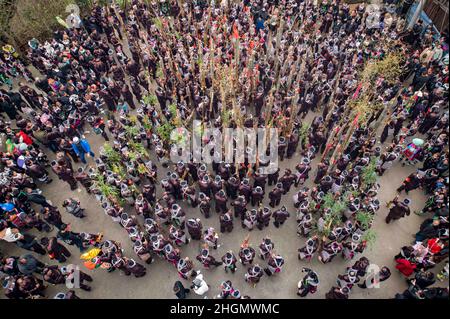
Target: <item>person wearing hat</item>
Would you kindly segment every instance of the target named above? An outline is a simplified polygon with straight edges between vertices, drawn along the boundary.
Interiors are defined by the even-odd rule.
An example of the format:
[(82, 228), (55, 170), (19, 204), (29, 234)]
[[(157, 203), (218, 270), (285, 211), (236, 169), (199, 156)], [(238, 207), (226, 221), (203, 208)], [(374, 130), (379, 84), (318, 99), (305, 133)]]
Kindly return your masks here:
[(393, 206), (391, 207), (389, 212), (387, 216), (386, 217), (385, 221), (388, 225), (392, 220), (397, 220), (403, 217), (408, 216), (410, 215), (410, 211), (409, 204), (412, 202), (408, 199), (404, 199), (403, 201), (399, 201), (396, 197), (392, 202)]
[(346, 274), (343, 275), (341, 274), (338, 275), (337, 283), (339, 287), (344, 288), (342, 287), (346, 287), (350, 290), (352, 289), (354, 285), (358, 283), (360, 280), (357, 271), (351, 268), (348, 268)]
[(283, 188), (283, 194), (285, 194), (289, 192), (291, 187), (294, 183), (296, 179), (295, 175), (293, 174), (292, 173), (290, 169), (285, 169), (284, 175), (283, 176), (279, 178), (279, 182), (282, 184)]
[(166, 258), (165, 257), (164, 249), (169, 242), (162, 235), (158, 233), (154, 233), (156, 234), (151, 235), (149, 239), (149, 241), (151, 245), (151, 250), (157, 255), (162, 258)]
[(231, 176), (227, 181), (226, 179), (225, 186), (226, 192), (228, 197), (235, 199), (237, 198), (237, 194), (240, 182), (238, 178), (235, 176)]
[(309, 233), (312, 231), (313, 227), (313, 221), (312, 214), (308, 212), (304, 213), (302, 212), (297, 218), (297, 223), (298, 221), (297, 228), (297, 232), (298, 236), (308, 237)]
[(141, 215), (145, 217), (143, 218), (149, 218), (153, 213), (152, 208), (150, 204), (144, 197), (142, 193), (141, 193), (136, 198), (134, 207), (137, 214), (137, 215)]
[(155, 215), (156, 219), (159, 223), (160, 224), (169, 225), (170, 223), (170, 217), (171, 213), (169, 207), (165, 207), (161, 205), (158, 203), (156, 203), (155, 208)]
[(196, 190), (193, 186), (189, 186), (186, 181), (183, 181), (180, 183), (182, 186), (183, 199), (187, 201), (193, 208), (196, 208), (198, 205), (199, 201)]
[(113, 221), (117, 223), (121, 223), (122, 220), (121, 217), (123, 211), (124, 210), (119, 207), (117, 207), (117, 205), (112, 206), (108, 203), (107, 202), (103, 202), (102, 204), (102, 208), (104, 209), (106, 215), (110, 216)]
[(185, 224), (186, 214), (182, 208), (177, 204), (173, 204), (171, 208), (171, 221), (173, 225), (180, 228), (180, 229), (184, 229), (185, 228)]
[(152, 218), (151, 217), (144, 219), (144, 227), (146, 231), (149, 235), (153, 235), (159, 233), (159, 226), (155, 220), (155, 219)]
[(329, 242), (324, 244), (323, 248), (318, 257), (318, 258), (321, 262), (325, 264), (331, 262), (335, 256), (339, 254), (342, 250), (342, 245), (336, 241), (331, 241)]
[(77, 171), (74, 175), (75, 180), (78, 182), (85, 188), (86, 192), (90, 194), (91, 192), (91, 188), (93, 184), (92, 178), (89, 175), (84, 169), (83, 167), (79, 167)]
[(247, 265), (252, 264), (254, 258), (256, 254), (255, 250), (251, 247), (247, 245), (243, 244), (245, 245), (242, 245), (239, 251), (239, 260), (243, 265)]
[(187, 220), (186, 224), (187, 230), (189, 234), (193, 240), (201, 240), (202, 232), (202, 227), (203, 227), (200, 219), (199, 218), (193, 219), (195, 218), (191, 218)]
[(217, 297), (221, 299), (226, 299), (231, 295), (234, 290), (232, 283), (230, 280), (226, 280), (228, 281), (223, 281), (219, 287), (220, 289), (220, 293)]
[(187, 257), (183, 258), (180, 258), (177, 263), (177, 270), (180, 277), (186, 280), (190, 277), (194, 277), (196, 276), (198, 272), (193, 269), (193, 262)]
[(231, 170), (231, 166), (229, 163), (221, 162), (220, 162), (218, 167), (217, 174), (222, 178), (220, 179), (224, 180), (226, 184), (226, 182), (230, 177), (232, 174)]
[(208, 175), (204, 175), (200, 180), (199, 178), (198, 185), (201, 193), (203, 193), (208, 197), (212, 196), (211, 195), (211, 186), (212, 182), (210, 176)]
[(252, 206), (258, 206), (261, 204), (264, 197), (264, 191), (262, 187), (261, 186), (257, 186), (252, 190), (251, 197), (251, 202)]
[(178, 246), (187, 245), (189, 242), (189, 240), (182, 229), (177, 227), (173, 225), (172, 224), (169, 228), (169, 239)]
[(73, 190), (77, 189), (77, 181), (74, 177), (74, 173), (69, 160), (68, 159), (60, 158), (59, 160), (52, 162), (52, 169), (59, 178), (69, 184), (71, 190)]
[(274, 223), (273, 221), (275, 227), (278, 228), (282, 225), (283, 225), (287, 218), (291, 216), (290, 215), (285, 206), (282, 206), (281, 208), (277, 210), (272, 213), (272, 218), (274, 219)]
[(268, 237), (266, 237), (262, 239), (262, 241), (259, 246), (260, 255), (259, 255), (261, 259), (265, 260), (268, 259), (274, 248), (274, 244), (272, 240)]
[(299, 143), (299, 136), (298, 131), (296, 128), (289, 136), (288, 144), (287, 149), (286, 157), (290, 160), (296, 151)]
[(220, 214), (219, 219), (220, 225), (220, 229), (221, 233), (227, 232), (231, 232), (233, 229), (233, 216), (231, 210), (227, 211), (227, 212)]
[(135, 215), (130, 215), (127, 213), (122, 213), (120, 216), (120, 224), (128, 231), (132, 228), (137, 226), (139, 224)]
[(267, 261), (268, 265), (268, 267), (264, 269), (265, 273), (269, 276), (273, 275), (282, 271), (282, 268), (285, 262), (283, 257), (279, 255), (275, 254), (276, 253), (272, 251)]
[(303, 266), (302, 271), (303, 272), (307, 274), (298, 282), (297, 289), (298, 287), (297, 295), (301, 297), (306, 297), (309, 293), (314, 294), (317, 290), (319, 283), (319, 279), (317, 273), (315, 272), (311, 269), (304, 267)]
[(148, 202), (154, 204), (156, 200), (156, 189), (154, 184), (152, 183), (148, 184), (143, 185), (142, 195)]
[(214, 179), (211, 184), (211, 190), (213, 195), (214, 195), (221, 190), (224, 189), (224, 182), (221, 177), (220, 175), (216, 175)]
[(94, 152), (92, 152), (91, 148), (87, 140), (83, 138), (74, 137), (71, 144), (73, 150), (85, 165), (87, 163), (85, 158), (86, 154), (87, 154), (94, 158), (95, 156)]
[(139, 258), (147, 264), (151, 264), (154, 260), (152, 256), (150, 243), (148, 241), (146, 237), (143, 237), (139, 240), (134, 241), (133, 250)]
[(382, 176), (386, 170), (390, 169), (395, 161), (399, 158), (399, 154), (393, 151), (393, 152), (386, 153), (382, 154), (377, 165), (376, 169), (379, 176)]
[(311, 169), (310, 163), (310, 159), (305, 157), (304, 157), (301, 162), (302, 163), (297, 164), (296, 167), (297, 173), (295, 174), (296, 176), (295, 182), (294, 184), (297, 188), (299, 184), (303, 184), (309, 177), (309, 172)]
[(352, 237), (350, 241), (343, 242), (342, 245), (343, 246), (342, 253), (342, 257), (347, 260), (349, 260), (353, 259), (356, 254), (361, 253), (363, 252), (366, 246), (366, 241), (362, 240), (361, 238), (361, 234), (360, 234), (356, 232), (352, 234)]
[(226, 252), (222, 258), (222, 260), (225, 272), (228, 272), (229, 269), (234, 274), (237, 268), (236, 263), (237, 263), (237, 259), (232, 250), (230, 250)]
[(316, 176), (314, 179), (314, 184), (319, 184), (322, 179), (326, 174), (328, 170), (328, 164), (324, 161), (323, 161), (318, 164), (317, 165), (317, 169)]
[(327, 193), (331, 188), (333, 184), (333, 179), (330, 175), (326, 175), (320, 180), (319, 187), (320, 191), (324, 192), (322, 193)]
[(247, 178), (244, 178), (241, 182), (240, 187), (239, 185), (238, 192), (239, 196), (244, 196), (247, 203), (250, 201), (251, 196), (252, 192), (252, 188)]
[(242, 227), (245, 228), (246, 228), (251, 231), (253, 229), (257, 222), (257, 210), (255, 209), (251, 209), (253, 210), (246, 210), (244, 216), (244, 217), (242, 220)]
[(205, 193), (201, 192), (199, 194), (199, 207), (200, 211), (205, 218), (209, 218), (210, 216), (210, 211), (211, 207), (210, 200), (211, 202), (210, 197), (208, 197)]
[(316, 251), (318, 250), (319, 246), (319, 240), (317, 236), (313, 236), (309, 238), (308, 238), (304, 247), (298, 249), (298, 259), (301, 260), (305, 260), (310, 261), (313, 257)]
[(213, 266), (215, 267), (219, 266), (223, 264), (222, 262), (218, 261), (211, 255), (210, 254), (208, 247), (204, 247), (201, 251), (199, 255), (196, 256), (196, 259), (202, 264), (204, 268), (209, 269)]
[(204, 242), (210, 247), (213, 247), (213, 249), (217, 249), (219, 247), (218, 242), (218, 235), (213, 227), (209, 227), (204, 231), (203, 238)]
[(259, 208), (257, 211), (257, 219), (256, 217), (257, 227), (260, 231), (261, 230), (265, 227), (268, 227), (270, 222), (270, 219), (272, 214), (271, 210), (267, 207), (262, 207), (264, 208)]
[(173, 187), (173, 189), (172, 193), (175, 198), (175, 199), (180, 200), (182, 199), (182, 193), (179, 175), (175, 173), (171, 173), (169, 177), (169, 182)]
[(146, 275), (146, 268), (142, 265), (138, 263), (133, 259), (131, 258), (123, 257), (123, 258), (125, 262), (125, 266), (129, 273), (133, 274), (137, 279)]
[(277, 183), (275, 187), (269, 192), (269, 197), (270, 201), (269, 203), (270, 207), (274, 208), (274, 207), (279, 205), (281, 200), (281, 198), (284, 192), (283, 185), (282, 183)]
[(231, 204), (234, 208), (234, 217), (237, 218), (241, 217), (241, 221), (243, 221), (245, 217), (246, 208), (247, 202), (244, 196), (240, 195), (242, 196), (238, 196)]
[(266, 182), (268, 177), (267, 176), (266, 174), (262, 174), (261, 170), (259, 169), (257, 170), (256, 170), (253, 177), (254, 181), (253, 188), (260, 187), (261, 187), (264, 193), (265, 190)]
[(253, 285), (253, 287), (256, 287), (256, 285), (264, 274), (263, 268), (257, 264), (256, 264), (249, 268), (245, 274), (245, 281)]
[(215, 207), (216, 213), (220, 214), (225, 213), (228, 211), (227, 204), (227, 197), (225, 191), (222, 189), (221, 189), (214, 195), (215, 201)]
[(172, 183), (169, 182), (169, 179), (165, 178), (161, 180), (161, 185), (164, 192), (173, 196), (174, 196), (174, 188), (172, 184)]
[(293, 197), (294, 205), (294, 207), (298, 209), (302, 203), (306, 201), (309, 196), (309, 189), (308, 187), (304, 187), (298, 191)]

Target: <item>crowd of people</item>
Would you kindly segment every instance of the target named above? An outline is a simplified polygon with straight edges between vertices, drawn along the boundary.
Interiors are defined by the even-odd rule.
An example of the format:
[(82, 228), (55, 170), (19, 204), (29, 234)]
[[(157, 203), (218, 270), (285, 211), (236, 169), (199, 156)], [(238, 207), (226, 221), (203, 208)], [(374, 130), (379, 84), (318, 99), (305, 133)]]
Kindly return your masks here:
[[(448, 38), (419, 23), (405, 32), (404, 6), (394, 16), (381, 9), (380, 21), (375, 27), (369, 20), (364, 3), (353, 7), (341, 1), (266, 0), (226, 1), (186, 1), (180, 6), (177, 1), (151, 2), (132, 0), (126, 12), (117, 6), (101, 7), (96, 4), (80, 26), (56, 31), (52, 39), (45, 41), (30, 40), (27, 58), (22, 61), (7, 46), (2, 53), (2, 80), (9, 89), (0, 91), (1, 131), (4, 135), (4, 148), (1, 152), (0, 239), (63, 264), (47, 265), (28, 253), (17, 257), (2, 251), (1, 272), (7, 298), (37, 298), (45, 296), (46, 285), (73, 282), (73, 266), (64, 264), (71, 255), (65, 245), (77, 246), (88, 269), (118, 270), (128, 276), (142, 277), (156, 257), (174, 266), (180, 277), (173, 287), (177, 298), (185, 298), (189, 292), (180, 280), (192, 280), (191, 290), (204, 297), (210, 288), (194, 261), (206, 269), (220, 266), (234, 274), (238, 264), (247, 269), (244, 280), (254, 287), (260, 280), (281, 273), (285, 260), (267, 235), (258, 246), (261, 265), (254, 260), (258, 252), (246, 237), (236, 255), (231, 249), (222, 256), (214, 255), (219, 246), (219, 233), (212, 227), (203, 227), (201, 218), (191, 218), (179, 203), (200, 211), (204, 219), (219, 217), (221, 234), (232, 232), (237, 220), (247, 231), (277, 227), (297, 221), (297, 234), (307, 240), (297, 253), (302, 263), (316, 258), (325, 265), (339, 255), (348, 262), (364, 252), (370, 240), (374, 217), (382, 204), (377, 197), (381, 185), (376, 181), (398, 161), (418, 167), (416, 172), (408, 176), (397, 191), (409, 192), (420, 187), (430, 196), (421, 214), (434, 215), (422, 223), (413, 246), (405, 246), (395, 258), (398, 270), (408, 278), (409, 289), (401, 296), (424, 299), (448, 295), (448, 289), (430, 287), (434, 282), (428, 270), (448, 258)], [(210, 166), (194, 161), (171, 163), (170, 129), (188, 125), (193, 119), (201, 120), (205, 127), (226, 128), (278, 127), (280, 136), (277, 147), (280, 161), (297, 161), (294, 167), (265, 174), (260, 168), (272, 164), (262, 161), (248, 162), (254, 150), (247, 150), (244, 163), (215, 162)], [(122, 244), (97, 234), (73, 231), (57, 207), (39, 189), (52, 181), (49, 169), (73, 191), (81, 186), (94, 197), (112, 221), (121, 225), (131, 241), (136, 259), (124, 255)], [(328, 299), (348, 298), (355, 283), (362, 289), (390, 278), (390, 268), (382, 267), (376, 279), (365, 279), (369, 260), (362, 256), (325, 295)], [(366, 64), (384, 60), (392, 54), (403, 56), (404, 63), (395, 82), (379, 76), (376, 87), (367, 88), (359, 81)], [(352, 119), (352, 102), (371, 91), (369, 103), (383, 105), (360, 121)], [(319, 279), (311, 264), (298, 284), (298, 295), (304, 297), (317, 291)], [(386, 224), (410, 214), (410, 199), (390, 201)], [(79, 200), (71, 196), (62, 205), (69, 214), (82, 219), (86, 214)], [(227, 280), (221, 283), (218, 298), (247, 298)], [(104, 137), (105, 145), (97, 151), (85, 137), (88, 129)], [(183, 256), (183, 246), (198, 240), (201, 247), (197, 256)], [(81, 271), (79, 288), (90, 291), (91, 276)], [(56, 294), (55, 298), (78, 298), (73, 290)], [(289, 212), (284, 202), (293, 200), (297, 212)], [(34, 79), (29, 70), (32, 65), (41, 74)], [(310, 124), (304, 120), (309, 112), (316, 114)], [(448, 278), (448, 263), (438, 278)], [(15, 88), (10, 77), (21, 76)], [(33, 229), (41, 233), (40, 239), (29, 232)], [(356, 122), (339, 133), (339, 127)], [(265, 197), (271, 201), (267, 207), (262, 204)], [(314, 187), (303, 185), (312, 178)], [(341, 134), (344, 144), (335, 138)]]

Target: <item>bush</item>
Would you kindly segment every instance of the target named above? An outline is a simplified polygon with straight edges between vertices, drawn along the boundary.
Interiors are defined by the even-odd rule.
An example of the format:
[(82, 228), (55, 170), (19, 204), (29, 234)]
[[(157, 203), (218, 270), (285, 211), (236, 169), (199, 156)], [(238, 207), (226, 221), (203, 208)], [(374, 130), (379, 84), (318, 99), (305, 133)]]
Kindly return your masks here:
[(56, 22), (56, 16), (60, 16), (64, 19), (69, 14), (66, 10), (67, 6), (71, 4), (76, 4), (80, 7), (81, 15), (87, 11), (92, 5), (92, 0), (41, 0), (37, 1), (33, 0), (0, 0), (0, 33), (2, 40), (11, 44), (19, 51), (25, 52), (28, 40), (35, 38), (41, 41), (45, 40), (51, 37), (54, 31), (63, 27)]

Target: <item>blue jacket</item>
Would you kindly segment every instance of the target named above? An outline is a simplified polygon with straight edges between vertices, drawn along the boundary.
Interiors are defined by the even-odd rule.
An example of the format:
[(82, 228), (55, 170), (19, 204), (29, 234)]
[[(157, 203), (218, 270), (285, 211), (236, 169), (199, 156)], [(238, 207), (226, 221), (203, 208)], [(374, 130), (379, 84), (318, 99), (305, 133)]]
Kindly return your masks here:
[[(72, 143), (72, 147), (74, 151), (77, 155), (80, 155), (81, 152), (86, 153), (90, 153), (91, 151), (90, 145), (89, 144), (86, 140), (82, 139), (80, 139), (80, 141), (78, 145), (74, 143)], [(82, 149), (80, 150), (78, 146), (80, 145)]]
[(259, 32), (260, 30), (264, 30), (265, 29), (264, 24), (265, 20), (264, 22), (264, 19), (260, 18), (258, 18), (256, 24), (256, 31)]

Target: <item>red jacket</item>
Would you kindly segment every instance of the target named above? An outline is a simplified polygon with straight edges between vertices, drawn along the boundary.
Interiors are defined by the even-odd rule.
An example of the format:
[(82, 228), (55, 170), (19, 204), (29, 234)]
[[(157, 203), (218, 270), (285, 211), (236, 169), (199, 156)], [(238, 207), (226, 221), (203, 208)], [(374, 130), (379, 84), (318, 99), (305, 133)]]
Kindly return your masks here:
[(436, 254), (440, 252), (442, 249), (443, 248), (439, 245), (438, 244), (438, 240), (437, 238), (433, 238), (428, 240), (427, 245), (429, 249), (432, 254)]
[(405, 259), (400, 258), (396, 260), (397, 264), (396, 267), (401, 273), (407, 277), (411, 276), (416, 268), (417, 267), (416, 264), (412, 264), (410, 261)]
[(20, 136), (18, 137), (22, 137), (24, 143), (28, 145), (31, 145), (33, 142), (31, 138), (25, 133), (22, 131), (20, 131), (20, 132), (16, 134)]

